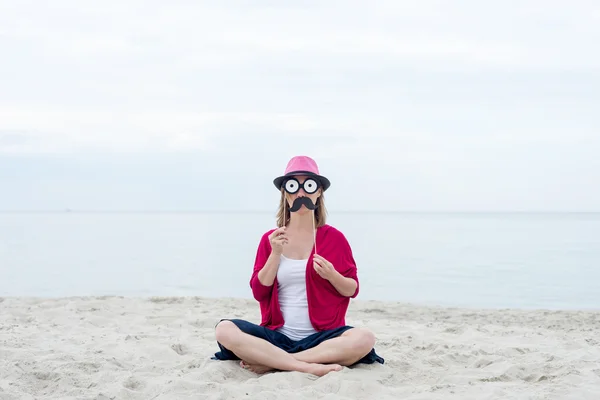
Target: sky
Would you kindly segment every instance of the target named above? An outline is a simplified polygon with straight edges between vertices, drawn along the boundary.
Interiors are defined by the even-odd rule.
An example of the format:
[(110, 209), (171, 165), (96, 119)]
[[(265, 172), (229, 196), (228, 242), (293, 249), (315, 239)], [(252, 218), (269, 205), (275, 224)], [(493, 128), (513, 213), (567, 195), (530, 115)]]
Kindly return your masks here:
[(84, 4), (74, 0), (46, 2), (0, 0), (0, 210), (82, 210), (133, 211), (274, 210), (279, 197), (271, 181), (283, 172), (290, 157), (301, 154), (313, 157), (332, 184), (325, 197), (330, 211), (600, 211), (600, 3), (596, 1), (342, 1), (222, 1), (218, 2), (111, 0)]

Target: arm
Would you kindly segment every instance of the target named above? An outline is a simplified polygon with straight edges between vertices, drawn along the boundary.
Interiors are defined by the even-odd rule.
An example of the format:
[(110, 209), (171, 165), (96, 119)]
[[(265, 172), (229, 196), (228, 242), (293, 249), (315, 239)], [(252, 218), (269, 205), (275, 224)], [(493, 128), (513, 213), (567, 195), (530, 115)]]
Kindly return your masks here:
[(357, 295), (358, 282), (354, 279), (349, 277), (345, 277), (337, 271), (329, 281), (340, 294), (346, 297), (355, 297), (355, 292)]
[(250, 286), (252, 290), (253, 297), (260, 302), (267, 300), (270, 296), (272, 292), (272, 286), (278, 270), (279, 262), (279, 257), (273, 251), (269, 239), (270, 231), (263, 235), (259, 244), (256, 255), (253, 272), (250, 281)]
[[(347, 297), (356, 298), (360, 289), (360, 284), (358, 276), (357, 266), (354, 258), (352, 249), (346, 237), (340, 232), (340, 246), (341, 250), (340, 261), (340, 266), (344, 266), (340, 270), (340, 274), (344, 277), (346, 281), (351, 280), (353, 284), (348, 283), (343, 287), (348, 289), (347, 293)], [(337, 291), (341, 290), (336, 287)], [(353, 290), (349, 290), (351, 286)]]
[(280, 254), (276, 254), (275, 252), (271, 252), (265, 264), (262, 269), (258, 272), (258, 279), (260, 283), (264, 286), (272, 286), (277, 275), (278, 270), (280, 262)]
[(332, 257), (334, 264), (317, 254), (314, 255), (315, 271), (323, 278), (329, 281), (340, 295), (353, 298), (357, 297), (360, 288), (355, 260), (354, 260), (351, 248), (345, 237), (340, 232), (337, 238), (336, 249), (337, 253)]

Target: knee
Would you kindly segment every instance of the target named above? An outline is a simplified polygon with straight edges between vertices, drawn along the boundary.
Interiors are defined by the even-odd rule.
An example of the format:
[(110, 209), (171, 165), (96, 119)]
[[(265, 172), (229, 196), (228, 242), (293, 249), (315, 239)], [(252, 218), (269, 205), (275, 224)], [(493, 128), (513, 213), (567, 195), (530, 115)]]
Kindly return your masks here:
[(215, 332), (216, 340), (223, 345), (226, 346), (233, 344), (241, 331), (239, 329), (232, 321), (225, 320), (218, 323), (216, 327)]
[(364, 328), (359, 328), (355, 333), (355, 338), (354, 345), (357, 351), (366, 354), (374, 348), (376, 340), (374, 333), (369, 330)]

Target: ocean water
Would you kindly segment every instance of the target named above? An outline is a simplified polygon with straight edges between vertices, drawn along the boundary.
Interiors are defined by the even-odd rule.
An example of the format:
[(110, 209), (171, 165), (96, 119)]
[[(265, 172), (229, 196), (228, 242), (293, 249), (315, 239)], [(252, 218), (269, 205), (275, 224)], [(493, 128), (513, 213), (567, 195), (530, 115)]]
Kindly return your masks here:
[[(344, 232), (352, 247), (358, 266), (362, 289), (358, 298), (446, 306), (497, 308), (600, 309), (600, 213), (331, 213), (328, 222)], [(51, 296), (120, 295), (128, 296), (181, 295), (216, 297), (227, 296), (251, 298), (249, 280), (260, 235), (274, 226), (274, 213), (0, 213), (0, 296)]]

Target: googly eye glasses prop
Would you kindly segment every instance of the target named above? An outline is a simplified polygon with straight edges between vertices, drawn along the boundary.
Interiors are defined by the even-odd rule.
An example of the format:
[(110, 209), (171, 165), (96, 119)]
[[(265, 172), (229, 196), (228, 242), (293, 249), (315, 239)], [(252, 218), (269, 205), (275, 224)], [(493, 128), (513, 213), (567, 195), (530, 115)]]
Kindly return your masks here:
[(298, 192), (301, 187), (307, 194), (313, 194), (321, 187), (320, 183), (316, 180), (310, 178), (301, 183), (294, 178), (291, 178), (286, 181), (284, 186), (286, 191), (291, 194), (294, 194)]
[[(289, 178), (284, 184), (285, 191), (290, 194), (296, 194), (302, 188), (306, 194), (314, 194), (321, 186), (320, 181), (310, 178), (306, 179), (302, 184), (296, 178)], [(299, 196), (294, 201), (290, 208), (290, 212), (297, 212), (303, 205), (309, 210), (313, 211), (313, 226), (315, 253), (317, 253), (315, 220), (316, 218), (314, 210), (315, 210), (316, 206), (309, 197), (303, 196)], [(285, 208), (287, 205), (287, 201), (284, 201), (284, 216), (285, 214)]]

